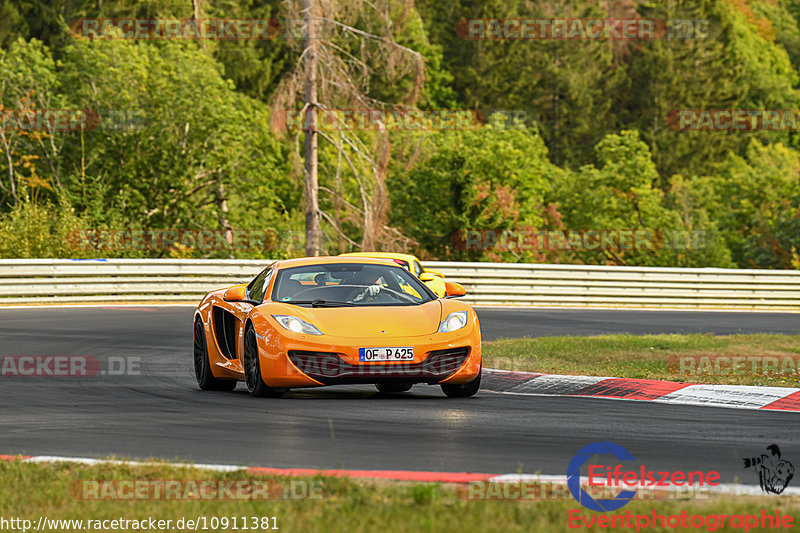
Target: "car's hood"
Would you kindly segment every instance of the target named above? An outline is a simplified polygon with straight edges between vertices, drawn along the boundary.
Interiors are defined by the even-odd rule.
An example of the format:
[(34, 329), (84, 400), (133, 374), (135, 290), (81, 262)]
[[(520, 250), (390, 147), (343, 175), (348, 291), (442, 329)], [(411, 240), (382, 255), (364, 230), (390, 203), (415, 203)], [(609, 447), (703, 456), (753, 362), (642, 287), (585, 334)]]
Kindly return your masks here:
[(353, 337), (384, 336), (388, 337), (429, 335), (436, 332), (442, 319), (441, 303), (437, 300), (420, 305), (398, 306), (368, 306), (358, 307), (312, 308), (286, 304), (280, 304), (287, 314), (291, 314), (313, 324), (324, 334), (342, 337)]

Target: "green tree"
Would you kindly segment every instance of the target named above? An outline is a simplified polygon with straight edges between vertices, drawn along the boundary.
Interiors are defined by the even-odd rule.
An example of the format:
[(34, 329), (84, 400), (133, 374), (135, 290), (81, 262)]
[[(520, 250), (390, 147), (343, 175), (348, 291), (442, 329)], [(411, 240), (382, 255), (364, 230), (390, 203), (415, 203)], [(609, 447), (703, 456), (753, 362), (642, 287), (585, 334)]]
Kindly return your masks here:
[[(270, 132), (267, 106), (235, 91), (232, 82), (222, 77), (221, 69), (208, 52), (202, 50), (194, 43), (137, 43), (113, 40), (92, 42), (78, 41), (64, 49), (64, 66), (60, 76), (63, 89), (72, 106), (99, 110), (102, 119), (97, 129), (69, 138), (66, 162), (71, 172), (68, 187), (73, 203), (99, 224), (122, 224), (126, 227), (161, 228), (196, 228), (219, 227), (227, 231), (237, 224), (260, 227), (286, 224), (285, 207), (278, 192), (287, 188), (278, 184), (285, 154)], [(131, 122), (115, 123), (120, 113)]]
[(772, 41), (762, 22), (747, 6), (747, 2), (733, 3), (721, 0), (699, 2), (678, 0), (639, 8), (641, 13), (649, 18), (709, 20), (707, 38), (667, 39), (645, 43), (630, 56), (627, 68), (632, 85), (621, 100), (621, 122), (640, 131), (650, 148), (661, 177), (659, 183), (666, 191), (670, 177), (674, 174), (693, 175), (708, 172), (711, 166), (725, 158), (730, 151), (742, 153), (751, 137), (767, 140), (786, 139), (787, 133), (751, 132), (714, 132), (678, 131), (669, 122), (670, 112), (686, 109), (795, 109), (800, 101), (796, 90), (797, 76), (784, 49)]
[[(696, 266), (727, 266), (725, 251), (713, 234), (713, 227), (709, 226), (701, 214), (682, 215), (681, 211), (671, 208), (664, 192), (655, 185), (658, 174), (649, 150), (636, 131), (624, 131), (619, 134), (607, 135), (596, 147), (599, 166), (587, 165), (567, 175), (554, 189), (551, 199), (558, 207), (565, 228), (579, 230), (590, 229), (599, 231), (634, 230), (647, 230), (647, 246), (630, 245), (622, 246), (617, 242), (605, 249), (581, 252), (574, 257), (584, 263), (659, 266), (673, 265)], [(702, 237), (700, 242), (691, 242), (692, 234)], [(677, 182), (675, 194), (679, 194)]]
[[(549, 149), (551, 160), (560, 165), (575, 166), (591, 161), (593, 154), (591, 148), (606, 133), (616, 130), (613, 95), (624, 80), (624, 70), (620, 68), (621, 59), (628, 53), (624, 47), (602, 40), (475, 40), (465, 39), (465, 31), (456, 31), (455, 26), (462, 19), (531, 18), (535, 19), (598, 18), (618, 16), (587, 0), (558, 0), (536, 3), (518, 1), (506, 2), (477, 2), (466, 1), (448, 3), (447, 8), (436, 2), (420, 2), (420, 10), (432, 20), (428, 24), (434, 42), (444, 47), (445, 67), (455, 78), (453, 86), (460, 101), (467, 107), (489, 110), (523, 110), (531, 122), (535, 121)], [(630, 16), (633, 11), (622, 6), (620, 14)]]
[(2, 171), (0, 175), (0, 209), (8, 204), (17, 205), (22, 184), (34, 188), (42, 187), (48, 189), (61, 185), (60, 177), (62, 133), (47, 127), (47, 123), (42, 127), (36, 125), (37, 111), (60, 109), (64, 100), (58, 94), (59, 85), (55, 70), (55, 63), (43, 43), (37, 40), (25, 41), (19, 38), (6, 50), (0, 49), (0, 112), (3, 118), (0, 127), (0, 149), (2, 153)]
[(793, 268), (800, 229), (800, 153), (781, 144), (765, 145), (752, 140), (744, 157), (731, 153), (723, 163), (719, 164), (714, 175), (699, 180), (695, 186), (698, 190), (698, 199), (704, 199), (705, 207), (719, 226), (731, 250), (734, 261), (742, 268)]
[(544, 195), (563, 173), (548, 160), (546, 146), (536, 130), (517, 123), (509, 130), (505, 118), (495, 116), (480, 130), (426, 134), (420, 139), (419, 160), (409, 171), (393, 173), (389, 181), (393, 209), (391, 221), (403, 228), (418, 244), (423, 254), (443, 259), (459, 260), (522, 259), (515, 251), (501, 253), (489, 242), (486, 249), (464, 249), (464, 232), (470, 230), (513, 230), (541, 226)]

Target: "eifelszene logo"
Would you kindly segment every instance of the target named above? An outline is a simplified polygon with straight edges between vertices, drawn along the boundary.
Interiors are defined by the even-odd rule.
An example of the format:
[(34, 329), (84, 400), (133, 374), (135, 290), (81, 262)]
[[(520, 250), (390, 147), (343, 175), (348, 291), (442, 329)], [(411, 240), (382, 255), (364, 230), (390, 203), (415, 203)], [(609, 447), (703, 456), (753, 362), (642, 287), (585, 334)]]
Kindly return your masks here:
[(594, 500), (580, 485), (580, 468), (594, 455), (613, 454), (619, 461), (634, 460), (634, 456), (622, 446), (609, 442), (595, 442), (582, 448), (572, 459), (569, 464), (567, 474), (568, 486), (573, 497), (582, 505), (591, 510), (602, 512), (618, 510), (635, 497), (636, 491), (622, 491), (613, 499), (604, 499)]
[(743, 458), (744, 466), (745, 469), (752, 468), (757, 472), (761, 489), (766, 493), (781, 494), (785, 489), (793, 477), (794, 472), (794, 468), (791, 462), (782, 458), (782, 454), (778, 445), (773, 444), (765, 448), (771, 453), (767, 454), (763, 454), (759, 457)]
[(652, 471), (642, 464), (626, 470), (622, 462), (635, 460), (634, 456), (625, 448), (615, 443), (601, 441), (589, 444), (578, 451), (568, 465), (567, 476), (568, 487), (574, 499), (583, 506), (594, 511), (605, 512), (618, 510), (635, 498), (637, 490), (622, 490), (613, 498), (596, 500), (585, 490), (581, 487), (581, 468), (595, 456), (612, 456), (617, 459), (610, 464), (589, 464), (588, 469), (588, 487), (602, 486), (635, 489), (664, 489), (677, 488), (684, 490), (691, 488), (703, 488), (720, 484), (720, 474), (715, 471)]

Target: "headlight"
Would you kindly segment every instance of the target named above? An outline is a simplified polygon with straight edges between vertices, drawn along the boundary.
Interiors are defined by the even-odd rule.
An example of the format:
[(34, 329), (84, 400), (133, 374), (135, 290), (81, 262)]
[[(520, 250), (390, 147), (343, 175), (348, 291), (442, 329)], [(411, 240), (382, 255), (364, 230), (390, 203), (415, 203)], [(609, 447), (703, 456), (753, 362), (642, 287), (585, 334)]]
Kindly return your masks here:
[(277, 322), (287, 330), (297, 333), (302, 333), (316, 335), (322, 335), (322, 332), (318, 330), (315, 326), (294, 316), (288, 315), (272, 315)]
[(459, 311), (449, 314), (447, 317), (439, 326), (438, 332), (452, 332), (465, 327), (467, 323), (467, 311)]

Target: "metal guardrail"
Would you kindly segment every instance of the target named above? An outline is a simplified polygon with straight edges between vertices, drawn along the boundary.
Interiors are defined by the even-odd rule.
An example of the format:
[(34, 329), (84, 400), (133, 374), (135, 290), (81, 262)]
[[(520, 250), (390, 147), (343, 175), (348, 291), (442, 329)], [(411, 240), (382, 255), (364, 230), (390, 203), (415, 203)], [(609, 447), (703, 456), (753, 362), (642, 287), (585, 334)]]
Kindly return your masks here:
[(471, 303), (481, 305), (626, 307), (631, 308), (760, 309), (794, 310), (800, 312), (800, 272), (783, 270), (744, 270), (709, 268), (671, 268), (570, 265), (426, 262), (425, 267), (439, 270), (447, 277), (464, 285)]
[[(638, 308), (773, 309), (800, 311), (800, 271), (665, 268), (524, 264), (426, 262), (423, 266), (441, 271), (449, 279), (463, 284), (467, 291), (466, 301), (476, 305), (616, 307)], [(266, 261), (254, 260), (109, 259), (105, 260), (78, 260), (46, 259), (24, 260), (0, 259), (0, 304), (80, 302), (198, 302), (207, 291), (247, 281), (263, 268)]]
[(209, 291), (247, 281), (260, 271), (268, 261), (260, 260), (197, 260), (175, 259), (117, 259), (95, 260), (41, 259), (1, 259), (0, 264), (0, 304), (79, 302), (124, 302), (129, 301), (198, 302)]

